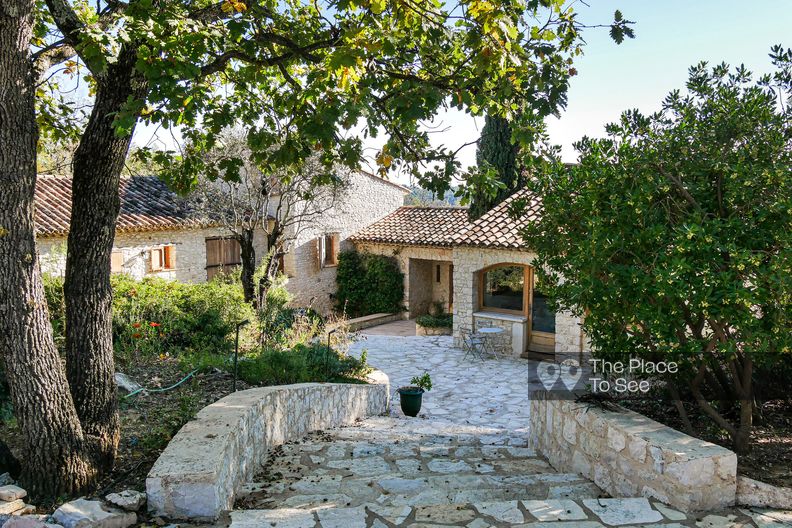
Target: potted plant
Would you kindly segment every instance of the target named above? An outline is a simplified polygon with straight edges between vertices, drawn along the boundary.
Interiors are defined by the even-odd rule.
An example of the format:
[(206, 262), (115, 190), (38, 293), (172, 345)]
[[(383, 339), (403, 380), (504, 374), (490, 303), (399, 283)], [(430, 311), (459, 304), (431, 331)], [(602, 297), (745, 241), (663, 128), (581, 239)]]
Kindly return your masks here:
[(412, 385), (401, 387), (397, 390), (400, 396), (400, 405), (402, 410), (405, 415), (413, 417), (417, 416), (421, 408), (422, 402), (422, 396), (425, 391), (430, 391), (432, 387), (432, 382), (428, 371), (422, 375), (413, 377), (410, 382)]

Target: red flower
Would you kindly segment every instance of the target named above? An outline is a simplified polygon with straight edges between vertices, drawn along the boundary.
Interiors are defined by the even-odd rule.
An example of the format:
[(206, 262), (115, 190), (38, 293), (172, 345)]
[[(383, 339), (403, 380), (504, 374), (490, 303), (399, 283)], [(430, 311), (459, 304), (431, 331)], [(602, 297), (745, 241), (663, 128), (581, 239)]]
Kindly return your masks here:
[(136, 329), (141, 327), (141, 323), (133, 323), (132, 326), (133, 328), (137, 328)]
[(151, 322), (150, 321), (149, 326), (154, 327), (158, 327), (162, 325), (160, 323), (152, 322)]
[(143, 336), (139, 333), (136, 333), (131, 336), (135, 339), (138, 339), (142, 337)]

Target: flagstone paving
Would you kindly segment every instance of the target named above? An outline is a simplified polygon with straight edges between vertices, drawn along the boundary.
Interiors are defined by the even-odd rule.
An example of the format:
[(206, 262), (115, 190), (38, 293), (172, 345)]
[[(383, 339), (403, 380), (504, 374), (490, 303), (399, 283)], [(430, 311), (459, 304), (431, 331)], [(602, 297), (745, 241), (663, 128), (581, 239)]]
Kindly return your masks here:
[[(367, 335), (352, 346), (350, 353), (359, 355), (362, 350), (367, 350), (368, 362), (389, 375), (392, 391), (403, 385), (408, 385), (412, 377), (429, 371), (433, 384), (432, 390), (424, 395), (421, 415), (425, 417), (440, 418), (459, 424), (473, 425), (527, 433), (529, 425), (529, 391), (532, 386), (538, 387), (538, 379), (531, 379), (529, 361), (509, 357), (481, 360), (465, 357), (461, 350), (453, 348), (451, 336), (425, 336), (404, 337)], [(393, 415), (402, 416), (396, 395), (392, 409)]]
[(528, 395), (530, 387), (538, 385), (539, 379), (531, 379), (527, 361), (505, 358), (483, 361), (464, 360), (462, 352), (452, 348), (449, 337), (396, 337), (376, 335), (353, 345), (352, 354), (367, 350), (369, 362), (389, 374), (393, 390), (428, 369), (435, 387), (425, 395), (423, 417), (407, 418), (400, 413), (396, 397), (391, 416), (372, 417), (353, 426), (318, 432), (271, 450), (262, 472), (239, 492), (237, 508), (231, 515), (231, 528), (273, 527), (278, 528), (363, 528), (464, 526), (470, 528), (521, 526), (536, 528), (599, 528), (607, 526), (722, 527), (750, 527), (771, 528), (792, 526), (792, 513), (741, 510), (690, 516), (651, 500), (609, 498), (591, 482), (578, 475), (557, 472), (528, 447)]

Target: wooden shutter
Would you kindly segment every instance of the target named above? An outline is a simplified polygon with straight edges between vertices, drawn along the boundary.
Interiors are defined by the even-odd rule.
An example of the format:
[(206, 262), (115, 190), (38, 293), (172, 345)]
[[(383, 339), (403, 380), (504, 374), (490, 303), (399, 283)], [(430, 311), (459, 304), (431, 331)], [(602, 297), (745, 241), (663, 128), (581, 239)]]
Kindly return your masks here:
[(210, 280), (219, 273), (226, 272), (241, 264), (241, 247), (239, 243), (236, 239), (229, 237), (218, 237), (205, 239), (206, 247), (206, 260), (207, 280)]
[(123, 273), (123, 263), (124, 261), (123, 256), (123, 252), (119, 251), (113, 251), (111, 254), (111, 273)]
[(163, 254), (163, 260), (164, 268), (170, 270), (175, 269), (176, 265), (176, 256), (175, 247), (172, 245), (168, 245), (163, 248), (164, 256)]
[(231, 238), (226, 238), (221, 240), (223, 244), (223, 264), (226, 266), (235, 266), (241, 264), (241, 247), (237, 239)]
[(334, 233), (331, 235), (332, 247), (331, 255), (332, 261), (332, 265), (338, 265), (338, 256), (340, 248), (340, 233)]
[(162, 248), (157, 248), (150, 250), (150, 259), (151, 271), (153, 272), (162, 270), (164, 262), (163, 257), (163, 252)]
[(205, 240), (206, 248), (206, 260), (207, 280), (211, 280), (216, 274), (222, 270), (222, 239), (218, 238), (210, 238)]

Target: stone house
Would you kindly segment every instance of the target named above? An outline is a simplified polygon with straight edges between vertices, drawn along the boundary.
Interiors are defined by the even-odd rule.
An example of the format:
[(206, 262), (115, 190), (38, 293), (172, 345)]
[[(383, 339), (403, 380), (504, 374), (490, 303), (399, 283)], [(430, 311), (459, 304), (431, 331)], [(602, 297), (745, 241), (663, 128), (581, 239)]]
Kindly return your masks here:
[[(536, 254), (525, 246), (520, 235), (521, 228), (540, 212), (540, 200), (524, 191), (520, 191), (472, 223), (468, 222), (466, 208), (402, 207), (381, 220), (359, 231), (351, 239), (359, 251), (395, 256), (405, 277), (406, 316), (411, 318), (429, 312), (437, 303), (454, 315), (454, 342), (459, 346), (462, 333), (483, 326), (497, 326), (505, 330), (500, 336), (500, 348), (516, 356), (528, 355), (542, 357), (582, 352), (587, 346), (579, 319), (566, 312), (555, 313), (549, 309), (544, 295), (536, 289), (532, 263)], [(514, 201), (523, 198), (527, 204), (524, 214), (517, 220), (509, 212)]]
[[(198, 220), (185, 201), (180, 199), (157, 177), (143, 176), (122, 179), (120, 189), (121, 206), (111, 260), (112, 272), (126, 273), (138, 279), (149, 276), (188, 282), (205, 282), (218, 273), (235, 269), (241, 262), (240, 246), (228, 229), (219, 224)], [(287, 287), (294, 296), (294, 306), (311, 306), (325, 314), (332, 308), (335, 289), (335, 267), (339, 250), (348, 245), (347, 237), (358, 229), (379, 219), (401, 206), (408, 189), (365, 172), (352, 172), (342, 194), (319, 218), (313, 218), (310, 226), (300, 226), (291, 250), (284, 258), (284, 268), (289, 278)], [(36, 220), (37, 242), (42, 272), (61, 275), (65, 272), (66, 247), (71, 209), (71, 178), (56, 176), (39, 176), (36, 188)], [(261, 230), (255, 233), (254, 245), (259, 261), (267, 252), (266, 232)]]
[(404, 187), (363, 171), (355, 171), (346, 179), (340, 196), (335, 199), (330, 207), (324, 208), (321, 215), (311, 217), (301, 224), (292, 226), (287, 236), (293, 239), (283, 260), (282, 270), (288, 277), (287, 289), (292, 293), (294, 306), (309, 306), (324, 314), (330, 313), (335, 305), (336, 273), (339, 252), (353, 247), (348, 238), (365, 226), (369, 225), (401, 207), (409, 190)]

